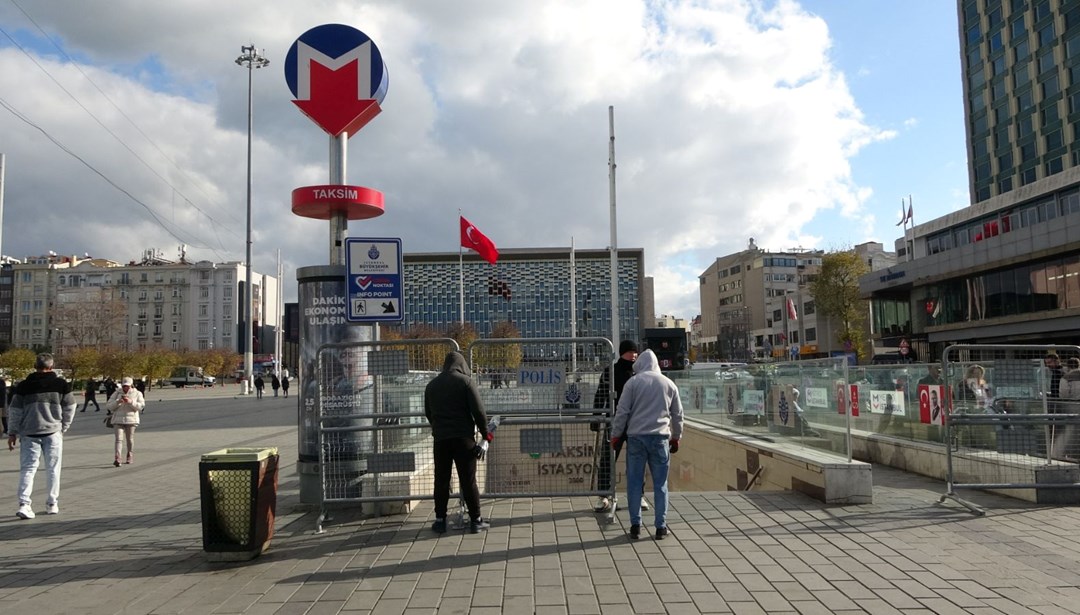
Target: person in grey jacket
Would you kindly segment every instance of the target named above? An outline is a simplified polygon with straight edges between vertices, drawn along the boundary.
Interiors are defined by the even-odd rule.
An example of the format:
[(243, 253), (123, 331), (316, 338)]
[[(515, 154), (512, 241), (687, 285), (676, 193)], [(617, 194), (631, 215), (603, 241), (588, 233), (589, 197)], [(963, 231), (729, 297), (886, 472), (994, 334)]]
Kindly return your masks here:
[(646, 463), (648, 465), (654, 488), (654, 522), (657, 540), (662, 540), (668, 533), (666, 518), (668, 503), (668, 474), (671, 454), (677, 452), (683, 429), (683, 411), (677, 385), (661, 373), (656, 356), (650, 349), (639, 355), (634, 365), (634, 377), (627, 382), (619, 399), (612, 427), (612, 446), (617, 447), (624, 439), (627, 447), (626, 475), (629, 510), (631, 524), (630, 537), (635, 540), (640, 537), (641, 523), (641, 504)]
[(69, 383), (53, 372), (54, 358), (50, 353), (43, 353), (36, 356), (35, 371), (16, 386), (9, 410), (8, 443), (9, 450), (13, 450), (17, 441), (21, 441), (20, 454), (20, 477), (18, 490), (19, 506), (16, 516), (22, 519), (31, 519), (35, 517), (31, 498), (34, 478), (40, 461), (43, 457), (47, 473), (47, 496), (45, 513), (57, 515), (62, 459), (63, 435), (69, 428), (73, 420), (77, 405)]

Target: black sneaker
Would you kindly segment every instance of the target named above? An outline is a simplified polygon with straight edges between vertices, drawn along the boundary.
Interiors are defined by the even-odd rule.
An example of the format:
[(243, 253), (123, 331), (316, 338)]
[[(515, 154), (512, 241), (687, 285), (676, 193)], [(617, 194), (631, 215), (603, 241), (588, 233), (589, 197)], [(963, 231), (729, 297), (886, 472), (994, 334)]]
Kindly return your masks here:
[(433, 523), (431, 529), (435, 532), (441, 534), (445, 533), (447, 529), (447, 526), (445, 518), (441, 519), (437, 518)]
[(641, 533), (641, 525), (632, 525), (630, 529), (630, 538), (634, 540), (639, 540)]
[(668, 534), (668, 527), (660, 527), (662, 528), (657, 528), (656, 533), (656, 540), (663, 540)]
[(476, 534), (482, 531), (489, 529), (490, 524), (481, 518), (482, 519), (476, 519), (471, 521), (469, 529), (471, 534)]

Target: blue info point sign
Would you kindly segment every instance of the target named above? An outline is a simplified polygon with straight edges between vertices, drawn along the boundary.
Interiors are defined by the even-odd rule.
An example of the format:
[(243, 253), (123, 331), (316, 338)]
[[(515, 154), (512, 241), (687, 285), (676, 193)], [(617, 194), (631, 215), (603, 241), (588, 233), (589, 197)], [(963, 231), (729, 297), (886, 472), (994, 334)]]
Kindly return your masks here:
[(347, 321), (355, 323), (372, 322), (402, 322), (404, 318), (402, 307), (403, 285), (403, 266), (402, 243), (400, 238), (350, 238), (345, 241), (346, 267)]

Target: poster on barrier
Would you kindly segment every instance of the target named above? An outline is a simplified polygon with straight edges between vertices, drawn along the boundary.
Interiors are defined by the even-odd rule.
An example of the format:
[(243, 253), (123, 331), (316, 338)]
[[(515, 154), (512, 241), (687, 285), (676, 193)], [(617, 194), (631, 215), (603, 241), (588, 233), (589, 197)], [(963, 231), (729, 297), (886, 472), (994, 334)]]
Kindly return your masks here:
[(944, 398), (944, 387), (941, 385), (932, 385), (922, 384), (918, 386), (920, 410), (920, 422), (924, 424), (943, 425), (943, 421), (944, 413), (942, 407), (942, 401)]
[(870, 405), (871, 413), (906, 416), (905, 400), (901, 391), (870, 390)]
[(758, 390), (745, 390), (743, 393), (743, 409), (745, 413), (761, 416), (765, 414), (765, 400), (764, 391)]
[(592, 479), (599, 454), (606, 454), (609, 445), (603, 438), (603, 431), (592, 432), (587, 423), (563, 423), (553, 420), (549, 422), (521, 424), (505, 422), (500, 426), (487, 454), (484, 493), (505, 495), (528, 494), (588, 493), (595, 490)]
[(778, 426), (789, 427), (794, 427), (796, 419), (795, 416), (796, 411), (793, 391), (794, 387), (791, 385), (775, 385), (772, 390), (772, 411), (774, 424)]

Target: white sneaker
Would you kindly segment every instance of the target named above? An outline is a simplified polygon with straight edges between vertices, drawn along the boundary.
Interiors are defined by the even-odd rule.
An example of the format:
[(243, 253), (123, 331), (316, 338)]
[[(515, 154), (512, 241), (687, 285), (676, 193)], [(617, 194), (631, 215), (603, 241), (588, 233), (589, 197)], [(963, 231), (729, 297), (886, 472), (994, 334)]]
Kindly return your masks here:
[(21, 504), (16, 514), (16, 516), (24, 520), (28, 519), (32, 519), (36, 516), (34, 512), (29, 504)]
[(55, 503), (51, 504), (47, 504), (45, 513), (49, 515), (54, 515), (59, 513), (58, 504)]
[(647, 500), (643, 498), (641, 502), (641, 510), (644, 511), (648, 511), (650, 510), (650, 506)]

